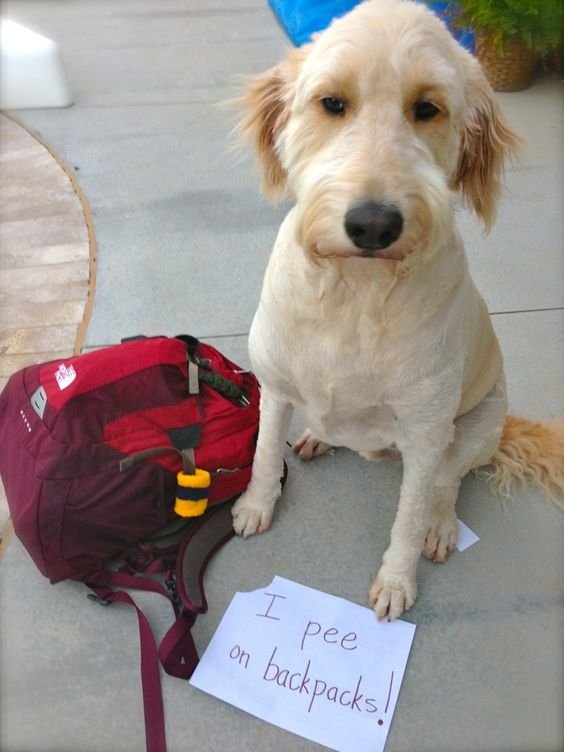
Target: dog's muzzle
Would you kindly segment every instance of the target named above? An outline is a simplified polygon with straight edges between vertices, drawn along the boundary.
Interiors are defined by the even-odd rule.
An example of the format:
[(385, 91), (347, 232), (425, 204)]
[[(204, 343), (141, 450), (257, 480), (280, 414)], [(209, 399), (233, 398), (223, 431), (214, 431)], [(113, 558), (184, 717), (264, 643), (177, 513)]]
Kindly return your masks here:
[(346, 233), (355, 246), (361, 250), (363, 256), (371, 257), (376, 256), (383, 250), (387, 248), (399, 238), (403, 229), (403, 217), (397, 208), (391, 204), (369, 200), (353, 203), (345, 215), (344, 225)]

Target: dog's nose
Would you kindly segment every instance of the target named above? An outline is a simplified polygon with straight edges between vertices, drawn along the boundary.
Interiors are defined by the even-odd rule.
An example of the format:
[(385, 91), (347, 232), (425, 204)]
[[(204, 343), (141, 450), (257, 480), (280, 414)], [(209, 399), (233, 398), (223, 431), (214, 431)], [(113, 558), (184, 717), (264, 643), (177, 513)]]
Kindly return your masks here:
[(396, 207), (390, 204), (367, 200), (353, 204), (346, 213), (344, 222), (346, 233), (355, 245), (368, 255), (373, 252), (386, 248), (400, 237), (403, 227), (403, 217)]

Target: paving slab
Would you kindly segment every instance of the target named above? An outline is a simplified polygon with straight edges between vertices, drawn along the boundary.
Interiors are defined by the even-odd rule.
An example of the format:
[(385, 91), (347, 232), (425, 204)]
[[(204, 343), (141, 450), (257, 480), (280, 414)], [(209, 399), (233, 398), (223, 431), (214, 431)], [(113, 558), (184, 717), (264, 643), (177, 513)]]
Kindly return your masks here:
[[(241, 162), (226, 149), (233, 120), (214, 104), (232, 94), (232, 75), (259, 72), (276, 61), (287, 44), (264, 0), (153, 0), (72, 3), (7, 0), (2, 10), (60, 42), (77, 104), (71, 109), (20, 113), (73, 166), (92, 207), (99, 246), (97, 298), (86, 342), (89, 348), (112, 343), (128, 333), (192, 333), (213, 343), (242, 366), (247, 366), (246, 337), (259, 294), (263, 269), (285, 207), (273, 210), (260, 198), (249, 160)], [(386, 749), (390, 752), (551, 752), (564, 747), (561, 711), (564, 704), (563, 516), (534, 489), (517, 490), (505, 509), (480, 479), (470, 475), (463, 484), (457, 513), (481, 537), (479, 542), (441, 567), (423, 559), (418, 574), (420, 598), (405, 618), (418, 627)], [(0, 563), (0, 748), (13, 752), (135, 752), (144, 748), (136, 617), (121, 605), (105, 609), (88, 602), (81, 586), (68, 582), (52, 587), (41, 577), (17, 540), (12, 539)], [(510, 120), (529, 140), (522, 164), (510, 168), (497, 226), (486, 239), (469, 213), (460, 214), (473, 274), (490, 307), (504, 354), (512, 413), (546, 421), (564, 412), (564, 312), (561, 201), (562, 120), (560, 83), (544, 78), (526, 92), (499, 97)], [(367, 463), (345, 449), (304, 464), (288, 452), (290, 477), (271, 532), (247, 541), (232, 540), (207, 570), (208, 614), (198, 619), (194, 635), (200, 652), (205, 648), (235, 591), (258, 588), (280, 575), (362, 604), (389, 539), (401, 478), (400, 463)], [(163, 674), (169, 752), (257, 749), (280, 752), (311, 752), (322, 747), (271, 726)], [(139, 598), (158, 636), (164, 635), (170, 614), (160, 600), (143, 594)], [(304, 426), (298, 414), (290, 432), (296, 437)], [(52, 325), (64, 322), (60, 309), (49, 314)]]
[[(419, 625), (387, 745), (388, 752), (444, 752), (557, 750), (564, 741), (561, 724), (564, 615), (562, 607), (563, 515), (532, 489), (518, 490), (505, 509), (480, 480), (471, 475), (463, 482), (457, 514), (481, 539), (463, 554), (455, 553), (444, 567), (422, 559), (418, 575), (420, 598), (404, 618)], [(133, 752), (144, 747), (139, 679), (136, 617), (120, 606), (103, 609), (87, 601), (83, 588), (67, 582), (52, 587), (41, 577), (17, 540), (11, 541), (0, 567), (0, 666), (0, 748), (16, 752), (120, 752)], [(368, 463), (344, 449), (310, 463), (302, 463), (288, 452), (289, 480), (271, 532), (255, 539), (231, 541), (212, 562), (206, 580), (211, 610), (196, 623), (195, 636), (199, 651), (205, 648), (234, 593), (266, 585), (277, 574), (365, 605), (369, 582), (387, 545), (401, 479), (400, 463)], [(286, 752), (314, 750), (319, 746), (270, 726), (196, 690), (181, 681), (163, 675), (169, 751), (222, 749), (243, 750), (256, 748)], [(546, 371), (556, 371), (564, 356), (563, 342), (548, 351), (539, 332), (552, 336), (563, 324), (563, 311), (495, 317), (506, 359), (513, 412), (548, 420), (564, 406), (545, 379)], [(171, 614), (159, 597), (138, 596), (158, 636), (163, 636)], [(246, 337), (221, 337), (210, 340), (243, 367), (247, 364)], [(290, 432), (296, 437), (304, 424), (298, 415)], [(527, 358), (518, 342), (526, 336)], [(34, 724), (27, 722), (30, 706), (34, 713)]]
[[(105, 4), (94, 0), (65, 12), (66, 4), (18, 3), (13, 0), (6, 6), (16, 19), (39, 25), (58, 40), (77, 93), (75, 106), (67, 109), (25, 111), (25, 120), (56, 145), (68, 163), (76, 167), (82, 185), (91, 202), (98, 239), (99, 290), (86, 343), (92, 346), (108, 343), (124, 332), (175, 332), (189, 324), (213, 336), (248, 331), (263, 272), (284, 208), (274, 210), (259, 196), (257, 179), (250, 168), (251, 159), (242, 160), (231, 150), (234, 113), (216, 105), (238, 92), (238, 77), (262, 71), (278, 60), (289, 44), (263, 1), (187, 5), (179, 0), (168, 0), (155, 11), (147, 0), (136, 10), (126, 3)], [(509, 121), (526, 139), (521, 162), (509, 167), (497, 224), (486, 238), (478, 222), (466, 211), (460, 211), (460, 222), (467, 244), (472, 272), (491, 310), (501, 312), (564, 306), (564, 276), (562, 272), (562, 178), (560, 162), (564, 134), (560, 82), (545, 77), (524, 93), (498, 95)], [(214, 282), (219, 270), (226, 284), (219, 306)], [(165, 35), (167, 46), (158, 43)]]
[(465, 241), (473, 277), (492, 312), (529, 310), (539, 308), (562, 307), (564, 300), (563, 250), (564, 224), (562, 209), (563, 185), (562, 161), (558, 155), (564, 154), (564, 119), (562, 115), (562, 91), (560, 82), (546, 77), (524, 92), (497, 95), (507, 120), (524, 140), (520, 156), (506, 171), (505, 189), (500, 202), (497, 220), (489, 235), (484, 236), (481, 226), (466, 212), (460, 213), (459, 224)]

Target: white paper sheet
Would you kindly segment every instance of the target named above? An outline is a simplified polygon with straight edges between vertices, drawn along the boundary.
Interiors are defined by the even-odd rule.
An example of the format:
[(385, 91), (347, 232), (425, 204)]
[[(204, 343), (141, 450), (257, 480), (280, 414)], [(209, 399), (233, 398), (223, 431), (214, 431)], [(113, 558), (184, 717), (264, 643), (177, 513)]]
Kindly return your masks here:
[(479, 540), (479, 537), (458, 518), (458, 539), (455, 547), (461, 552), (465, 550)]
[(270, 585), (250, 593), (236, 593), (190, 681), (192, 685), (273, 724), (341, 752), (381, 752), (384, 747), (403, 677), (416, 626), (400, 620), (378, 622), (372, 610), (276, 576)]

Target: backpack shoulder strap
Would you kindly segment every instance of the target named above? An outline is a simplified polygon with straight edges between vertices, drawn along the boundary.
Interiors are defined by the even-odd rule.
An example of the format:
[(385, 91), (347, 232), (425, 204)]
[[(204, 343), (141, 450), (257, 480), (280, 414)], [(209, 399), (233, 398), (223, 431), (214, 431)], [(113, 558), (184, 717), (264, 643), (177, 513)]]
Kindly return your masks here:
[(216, 552), (229, 540), (235, 535), (231, 511), (232, 503), (223, 503), (209, 508), (205, 515), (189, 527), (188, 531), (180, 546), (176, 564), (176, 583), (179, 597), (185, 609), (195, 614), (206, 612), (208, 607), (203, 584), (204, 575), (210, 561)]
[(171, 675), (186, 679), (191, 676), (198, 662), (198, 657), (191, 632), (192, 627), (198, 614), (207, 612), (207, 604), (203, 584), (204, 574), (212, 557), (234, 534), (232, 525), (231, 504), (225, 503), (210, 508), (205, 515), (192, 524), (180, 545), (176, 566), (176, 586), (178, 598), (177, 604), (180, 610), (176, 620), (161, 642), (159, 649), (159, 657), (165, 671)]
[[(207, 603), (203, 587), (204, 574), (209, 562), (218, 549), (234, 535), (232, 527), (231, 504), (225, 503), (210, 508), (208, 512), (191, 525), (179, 548), (176, 572), (176, 589), (171, 580), (167, 580), (166, 587), (153, 579), (123, 572), (108, 572), (103, 586), (88, 585), (93, 592), (88, 596), (105, 606), (116, 601), (134, 607), (138, 617), (141, 658), (141, 671), (147, 752), (166, 752), (164, 716), (158, 660), (169, 675), (186, 679), (191, 676), (198, 662), (198, 657), (191, 630), (198, 613), (207, 612)], [(162, 640), (158, 650), (148, 620), (129, 594), (121, 590), (112, 590), (113, 586), (146, 591), (161, 594), (171, 601), (177, 619)]]

